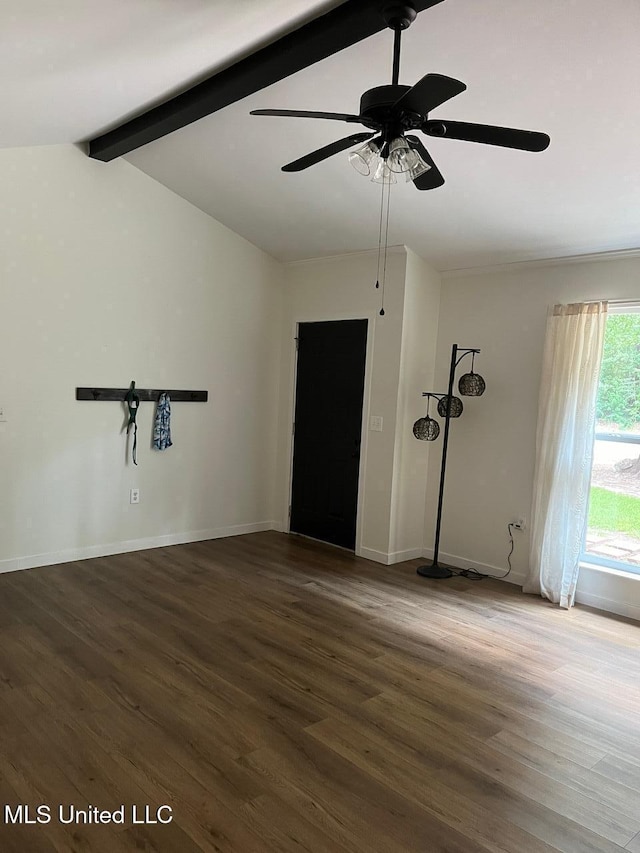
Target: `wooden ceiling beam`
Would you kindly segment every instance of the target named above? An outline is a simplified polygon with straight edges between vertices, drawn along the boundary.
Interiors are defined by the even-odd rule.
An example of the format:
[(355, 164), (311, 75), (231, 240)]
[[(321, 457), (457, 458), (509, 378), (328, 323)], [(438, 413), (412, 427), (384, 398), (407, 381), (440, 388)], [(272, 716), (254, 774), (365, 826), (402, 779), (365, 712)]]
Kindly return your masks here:
[[(89, 156), (104, 161), (109, 161), (173, 132), (246, 97), (334, 54), (386, 28), (382, 11), (389, 0), (347, 0), (341, 5), (201, 82), (184, 92), (107, 132), (89, 141)], [(444, 0), (412, 0), (416, 11), (420, 12)]]

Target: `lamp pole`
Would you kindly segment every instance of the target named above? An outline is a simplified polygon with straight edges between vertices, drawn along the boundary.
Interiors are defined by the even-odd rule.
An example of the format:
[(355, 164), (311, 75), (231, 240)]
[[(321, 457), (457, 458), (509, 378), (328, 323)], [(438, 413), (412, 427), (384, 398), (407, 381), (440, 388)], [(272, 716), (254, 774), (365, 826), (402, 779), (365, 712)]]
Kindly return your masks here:
[(456, 343), (452, 347), (447, 395), (445, 399), (445, 423), (442, 454), (436, 527), (433, 558), (431, 563), (417, 567), (417, 572), (420, 576), (431, 578), (448, 578), (452, 576), (451, 570), (447, 566), (442, 566), (438, 563), (444, 491), (449, 435), (451, 416), (453, 386), (455, 378), (455, 372), (458, 365), (466, 355), (479, 353), (480, 349), (470, 348), (460, 348)]

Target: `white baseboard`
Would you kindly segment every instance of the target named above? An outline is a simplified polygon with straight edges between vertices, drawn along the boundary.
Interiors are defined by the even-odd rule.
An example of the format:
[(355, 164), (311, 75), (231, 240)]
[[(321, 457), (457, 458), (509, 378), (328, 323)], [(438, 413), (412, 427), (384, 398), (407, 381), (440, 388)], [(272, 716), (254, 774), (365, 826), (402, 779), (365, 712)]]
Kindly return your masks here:
[(640, 605), (603, 597), (595, 594), (577, 592), (575, 600), (577, 604), (581, 604), (612, 613), (630, 618), (640, 622)]
[(385, 552), (381, 552), (376, 550), (364, 547), (360, 547), (356, 552), (357, 556), (377, 562), (385, 565), (389, 565), (389, 554)]
[[(460, 569), (472, 568), (481, 573), (493, 576), (497, 579), (504, 580), (519, 586), (523, 585), (525, 578), (523, 574), (513, 571), (505, 578), (500, 577), (507, 570), (503, 567), (499, 567), (475, 561), (461, 556), (440, 552), (439, 559), (444, 564)], [(428, 559), (433, 559), (433, 549), (423, 549), (422, 556)]]
[(409, 549), (393, 552), (382, 552), (364, 547), (361, 547), (356, 555), (385, 565), (390, 565), (418, 558), (422, 556), (422, 548)]
[(78, 548), (0, 560), (0, 573), (9, 572), (118, 554), (188, 543), (278, 529), (276, 522), (265, 521), (183, 533), (179, 533)]
[(576, 603), (585, 605), (640, 621), (640, 575), (633, 574), (585, 563), (581, 565), (576, 594)]
[(389, 564), (394, 564), (414, 559), (420, 558), (422, 555), (422, 548), (416, 548), (414, 549), (408, 549), (389, 553)]

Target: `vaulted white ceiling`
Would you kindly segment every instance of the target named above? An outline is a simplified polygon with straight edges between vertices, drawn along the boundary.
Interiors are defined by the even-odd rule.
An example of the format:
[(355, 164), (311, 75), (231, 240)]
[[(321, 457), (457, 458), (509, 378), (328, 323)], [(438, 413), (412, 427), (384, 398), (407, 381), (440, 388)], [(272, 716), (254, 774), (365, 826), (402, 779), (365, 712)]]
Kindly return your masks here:
[[(400, 82), (412, 84), (429, 71), (463, 79), (468, 91), (434, 111), (433, 116), (546, 131), (553, 139), (547, 152), (533, 154), (442, 139), (424, 139), (447, 182), (442, 188), (422, 193), (403, 183), (392, 189), (390, 242), (407, 244), (442, 270), (640, 246), (640, 97), (640, 4), (635, 0), (512, 0), (447, 0), (422, 14), (404, 36)], [(0, 0), (3, 24), (0, 30), (0, 146), (73, 142), (89, 138), (213, 72), (337, 3), (296, 0), (115, 0), (108, 4), (94, 0)], [(387, 30), (127, 156), (129, 161), (279, 259), (291, 260), (374, 248), (378, 237), (379, 187), (351, 170), (344, 153), (297, 174), (282, 174), (279, 166), (359, 128), (335, 122), (249, 116), (249, 110), (266, 107), (356, 112), (362, 91), (390, 82), (392, 35)]]
[(338, 0), (149, 0), (0, 0), (0, 147), (53, 144), (78, 141), (92, 137), (176, 93), (339, 4)]

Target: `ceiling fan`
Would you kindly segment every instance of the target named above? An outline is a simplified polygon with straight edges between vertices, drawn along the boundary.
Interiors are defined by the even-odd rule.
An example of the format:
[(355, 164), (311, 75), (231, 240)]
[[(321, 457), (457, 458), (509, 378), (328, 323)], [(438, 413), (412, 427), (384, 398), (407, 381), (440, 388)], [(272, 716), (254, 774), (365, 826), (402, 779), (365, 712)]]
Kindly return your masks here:
[(332, 120), (364, 125), (370, 132), (352, 134), (308, 154), (282, 167), (285, 172), (301, 171), (361, 142), (366, 144), (349, 155), (350, 162), (363, 175), (373, 174), (372, 180), (381, 183), (394, 183), (396, 175), (403, 174), (420, 190), (434, 189), (444, 184), (444, 179), (422, 142), (413, 132), (418, 131), (428, 136), (462, 140), (533, 152), (546, 150), (551, 138), (545, 133), (457, 121), (429, 118), (429, 112), (467, 89), (465, 84), (453, 78), (433, 73), (427, 74), (412, 87), (399, 84), (401, 33), (411, 25), (417, 14), (413, 6), (407, 3), (389, 3), (383, 10), (385, 22), (394, 32), (392, 84), (373, 88), (361, 95), (359, 115), (329, 112), (263, 109), (251, 111), (251, 115), (296, 117)]

